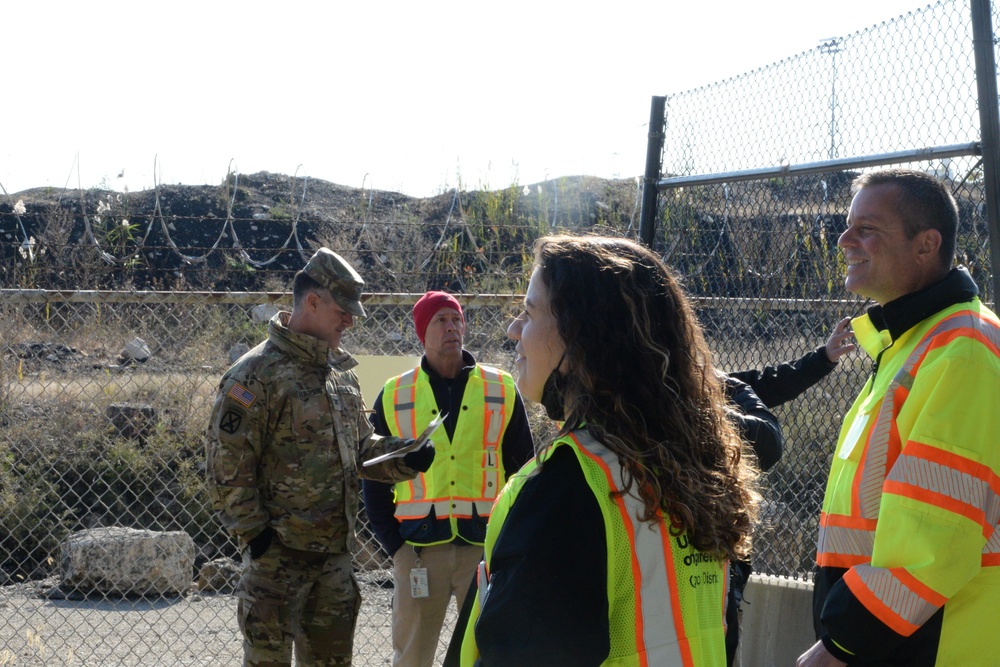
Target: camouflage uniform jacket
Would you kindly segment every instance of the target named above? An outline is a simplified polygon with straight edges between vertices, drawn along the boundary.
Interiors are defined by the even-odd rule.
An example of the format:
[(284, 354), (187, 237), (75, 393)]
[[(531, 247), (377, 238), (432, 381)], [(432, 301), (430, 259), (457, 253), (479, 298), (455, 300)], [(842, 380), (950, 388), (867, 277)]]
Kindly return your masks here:
[(365, 469), (359, 462), (399, 447), (401, 440), (376, 436), (364, 414), (364, 405), (354, 368), (358, 361), (341, 349), (331, 351), (325, 341), (289, 330), (285, 324), (290, 313), (280, 312), (269, 322), (269, 338), (243, 356), (222, 377), (210, 420), (207, 443), (207, 485), (214, 507), (227, 530), (238, 539), (241, 548), (270, 525), (284, 545), (295, 549), (336, 553), (349, 550), (359, 503), (359, 475), (389, 483), (411, 479), (418, 473), (395, 458)]

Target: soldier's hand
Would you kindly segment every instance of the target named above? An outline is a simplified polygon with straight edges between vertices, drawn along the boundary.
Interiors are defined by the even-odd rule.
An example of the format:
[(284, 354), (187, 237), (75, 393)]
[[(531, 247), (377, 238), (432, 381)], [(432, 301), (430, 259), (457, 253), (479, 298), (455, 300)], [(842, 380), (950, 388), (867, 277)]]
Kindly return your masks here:
[[(403, 463), (407, 466), (420, 472), (425, 472), (430, 468), (435, 456), (435, 448), (433, 442), (429, 440), (418, 449), (404, 455), (403, 459)], [(413, 440), (407, 440), (405, 444), (410, 444)]]

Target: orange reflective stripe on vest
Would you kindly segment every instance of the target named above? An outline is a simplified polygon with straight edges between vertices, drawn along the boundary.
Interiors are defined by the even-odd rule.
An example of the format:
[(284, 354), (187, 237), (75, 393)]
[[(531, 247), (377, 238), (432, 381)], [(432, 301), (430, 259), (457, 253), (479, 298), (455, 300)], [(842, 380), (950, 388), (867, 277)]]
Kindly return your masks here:
[(989, 539), (1000, 518), (1000, 480), (989, 467), (978, 464), (964, 457), (913, 441), (896, 462), (884, 486), (886, 492), (913, 498), (968, 518), (981, 525), (985, 539)]
[(903, 636), (910, 636), (945, 603), (945, 599), (910, 575), (904, 568), (885, 569), (864, 565), (852, 567), (845, 575), (843, 580), (866, 608), (874, 612), (896, 632)]
[(391, 414), (396, 427), (394, 430), (399, 437), (408, 438), (415, 438), (419, 432), (416, 423), (416, 396), (417, 376), (421, 373), (420, 369), (416, 368), (401, 375), (387, 383), (387, 388), (391, 388), (393, 410)]
[(823, 511), (820, 518), (820, 526), (818, 543), (820, 550), (817, 559), (819, 566), (845, 568), (864, 563), (870, 562), (874, 545), (876, 520), (827, 514)]
[(446, 498), (439, 500), (415, 501), (408, 501), (404, 503), (400, 503), (395, 514), (396, 518), (400, 520), (419, 519), (429, 516), (432, 509), (437, 517), (446, 517), (450, 515), (459, 518), (471, 518), (474, 514), (481, 517), (488, 516), (492, 508), (492, 501), (475, 500), (455, 498)]
[[(635, 653), (641, 665), (691, 665), (691, 648), (686, 640), (666, 644), (651, 642), (653, 646), (647, 646), (647, 639), (660, 639), (666, 634), (685, 638), (683, 617), (678, 596), (677, 573), (674, 567), (673, 551), (665, 522), (661, 521), (654, 527), (636, 523), (636, 504), (628, 500), (629, 496), (611, 493), (610, 497), (624, 531), (632, 547), (628, 556), (632, 562), (628, 572), (635, 584), (631, 588), (634, 611), (632, 620), (635, 625)], [(605, 477), (607, 488), (612, 491), (624, 488), (618, 455), (593, 441), (588, 448), (581, 444), (578, 434), (570, 435), (579, 447), (579, 452), (592, 461)], [(659, 590), (661, 594), (650, 594), (649, 583), (666, 574), (668, 591)], [(642, 589), (645, 583), (647, 588), (645, 596)], [(609, 577), (612, 565), (608, 563)]]

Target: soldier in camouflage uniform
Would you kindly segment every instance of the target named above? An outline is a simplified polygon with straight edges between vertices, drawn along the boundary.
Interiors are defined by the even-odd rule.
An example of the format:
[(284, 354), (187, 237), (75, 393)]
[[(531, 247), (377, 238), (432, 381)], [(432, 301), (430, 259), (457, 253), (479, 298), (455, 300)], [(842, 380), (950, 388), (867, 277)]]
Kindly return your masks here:
[(244, 665), (259, 667), (290, 666), (293, 649), (298, 666), (351, 665), (354, 629), (360, 605), (360, 591), (352, 570), (351, 546), (359, 496), (359, 475), (390, 483), (406, 480), (429, 468), (435, 451), (431, 445), (368, 468), (359, 463), (412, 442), (398, 438), (376, 436), (366, 418), (353, 357), (340, 347), (342, 334), (364, 311), (359, 299), (364, 281), (340, 256), (322, 247), (294, 277), (292, 312), (279, 312), (269, 323), (268, 339), (239, 359), (223, 376), (211, 414), (207, 447), (207, 484), (214, 506), (227, 530), (237, 539), (243, 556), (243, 571), (238, 590), (238, 622), (244, 638)]

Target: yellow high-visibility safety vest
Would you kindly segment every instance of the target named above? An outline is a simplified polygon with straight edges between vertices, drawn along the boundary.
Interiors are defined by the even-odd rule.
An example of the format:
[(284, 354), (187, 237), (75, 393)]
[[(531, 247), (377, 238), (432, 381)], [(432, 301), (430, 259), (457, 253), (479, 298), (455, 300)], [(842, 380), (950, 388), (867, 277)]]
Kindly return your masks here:
[[(423, 520), (433, 512), (437, 520), (450, 520), (451, 536), (424, 545), (447, 543), (459, 534), (458, 520), (489, 516), (495, 499), (506, 478), (502, 457), (501, 443), (512, 415), (516, 396), (515, 383), (509, 373), (478, 364), (469, 374), (462, 401), (462, 407), (453, 436), (449, 437), (445, 428), (439, 428), (432, 436), (436, 451), (434, 462), (429, 470), (410, 481), (395, 484), (396, 519), (402, 522)], [(438, 413), (438, 407), (426, 373), (418, 367), (386, 382), (383, 390), (382, 406), (390, 433), (404, 438), (415, 438)]]
[(976, 299), (937, 312), (892, 342), (888, 332), (876, 330), (866, 314), (851, 323), (859, 344), (873, 357), (882, 354), (876, 376), (868, 381), (843, 421), (824, 500), (816, 558), (821, 567), (846, 568), (845, 583), (870, 612), (900, 635), (910, 636), (944, 605), (945, 609), (936, 664), (975, 664), (990, 647), (991, 636), (980, 629), (1000, 624), (1000, 496), (1000, 321)]
[[(638, 519), (644, 509), (642, 501), (631, 493), (625, 496), (613, 494), (624, 487), (619, 457), (591, 437), (586, 428), (557, 439), (541, 456), (547, 459), (558, 446), (571, 446), (601, 508), (608, 546), (607, 590), (609, 605), (610, 651), (604, 665), (619, 667), (654, 667), (664, 665), (691, 667), (725, 666), (724, 623), (728, 570), (727, 561), (695, 550), (688, 542), (687, 535), (671, 536), (666, 522), (662, 521), (653, 529)], [(510, 479), (497, 500), (487, 531), (484, 561), (480, 566), (478, 595), (463, 638), (461, 666), (471, 667), (479, 655), (475, 639), (475, 624), (488, 593), (490, 560), (498, 535), (525, 481), (539, 463), (533, 459)]]

